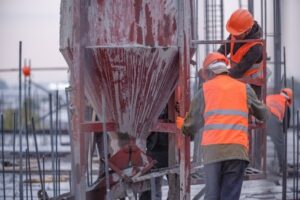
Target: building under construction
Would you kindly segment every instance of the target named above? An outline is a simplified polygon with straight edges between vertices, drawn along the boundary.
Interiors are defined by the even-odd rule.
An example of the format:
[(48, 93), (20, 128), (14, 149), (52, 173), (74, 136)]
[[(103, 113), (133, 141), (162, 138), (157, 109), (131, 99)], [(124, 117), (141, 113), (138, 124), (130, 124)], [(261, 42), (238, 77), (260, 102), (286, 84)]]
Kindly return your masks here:
[[(225, 2), (221, 0), (154, 0), (125, 0), (121, 1), (101, 0), (62, 0), (60, 14), (60, 44), (59, 49), (67, 63), (70, 76), (70, 84), (63, 93), (50, 91), (30, 79), (30, 69), (24, 68), (22, 62), (22, 43), (20, 43), (19, 66), (20, 84), (16, 110), (12, 115), (1, 115), (2, 175), (1, 199), (74, 199), (78, 200), (107, 199), (141, 199), (142, 194), (150, 190), (148, 199), (204, 199), (206, 178), (203, 168), (202, 152), (199, 143), (202, 136), (200, 131), (191, 138), (182, 134), (182, 130), (176, 126), (176, 118), (185, 117), (190, 107), (193, 96), (197, 93), (198, 87), (203, 81), (198, 72), (206, 55), (231, 42), (224, 33), (226, 24), (225, 13)], [(248, 9), (260, 25), (264, 34), (258, 39), (236, 39), (236, 43), (258, 42), (262, 47), (262, 58), (260, 64), (261, 76), (249, 79), (239, 79), (240, 81), (260, 88), (258, 95), (261, 101), (265, 103), (267, 94), (280, 92), (281, 88), (291, 88), (294, 92), (290, 114), (290, 126), (285, 122), (280, 130), (284, 140), (284, 167), (279, 177), (270, 174), (268, 165), (271, 165), (267, 135), (268, 131), (276, 131), (266, 128), (266, 122), (258, 122), (250, 115), (248, 129), (250, 163), (245, 172), (241, 199), (298, 199), (299, 159), (299, 114), (296, 88), (298, 83), (292, 76), (287, 76), (286, 50), (281, 43), (281, 0), (270, 1), (265, 0), (255, 1), (234, 1), (239, 7)], [(155, 138), (156, 144), (164, 140), (164, 155), (154, 156), (149, 149), (149, 137)], [(34, 103), (44, 102), (47, 112), (35, 112)], [(38, 99), (34, 100), (33, 90), (42, 91), (45, 101)], [(42, 137), (49, 141), (49, 149), (43, 149)], [(65, 124), (60, 116), (62, 112), (66, 113), (68, 119)], [(21, 73), (25, 76), (25, 88), (21, 87)], [(258, 184), (263, 190), (250, 191)], [(269, 30), (267, 23), (272, 23), (273, 31)], [(292, 174), (287, 169), (291, 163), (293, 170)], [(166, 166), (158, 167), (163, 161), (167, 162)], [(162, 197), (156, 197), (162, 187)], [(11, 127), (4, 124), (11, 119)], [(0, 112), (5, 113), (5, 103)], [(5, 102), (5, 94), (0, 98)], [(271, 55), (268, 45), (272, 47)], [(6, 184), (13, 187), (6, 188)], [(64, 144), (63, 139), (69, 142)]]

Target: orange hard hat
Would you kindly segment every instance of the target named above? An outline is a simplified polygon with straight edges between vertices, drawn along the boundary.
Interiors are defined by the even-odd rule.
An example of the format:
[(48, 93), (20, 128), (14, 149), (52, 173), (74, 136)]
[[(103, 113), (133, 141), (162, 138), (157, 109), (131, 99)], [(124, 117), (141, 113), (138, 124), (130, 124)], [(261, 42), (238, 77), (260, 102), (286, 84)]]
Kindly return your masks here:
[(206, 57), (203, 63), (203, 68), (206, 69), (207, 69), (209, 65), (217, 61), (221, 61), (225, 63), (227, 66), (229, 62), (228, 60), (223, 54), (216, 52), (211, 52), (213, 53), (209, 53)]
[(254, 23), (254, 20), (252, 15), (248, 10), (244, 9), (239, 9), (232, 13), (232, 14), (226, 25), (226, 28), (228, 32), (235, 36), (241, 35), (252, 27)]
[(31, 71), (30, 67), (26, 66), (24, 66), (22, 70), (23, 72), (23, 74), (25, 77), (30, 76), (30, 69)]
[(281, 94), (282, 94), (286, 97), (288, 101), (288, 102), (289, 107), (292, 103), (293, 97), (293, 93), (292, 89), (288, 88), (284, 88), (281, 90)]

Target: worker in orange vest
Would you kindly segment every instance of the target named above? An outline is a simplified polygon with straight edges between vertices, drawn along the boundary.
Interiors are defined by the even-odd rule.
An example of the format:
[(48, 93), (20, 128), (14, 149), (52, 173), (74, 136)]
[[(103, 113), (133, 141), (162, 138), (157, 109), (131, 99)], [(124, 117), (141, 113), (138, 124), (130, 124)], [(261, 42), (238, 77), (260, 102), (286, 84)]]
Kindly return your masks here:
[(192, 135), (202, 128), (202, 136), (201, 145), (203, 154), (204, 170), (206, 177), (206, 191), (205, 200), (219, 199), (238, 200), (240, 195), (243, 179), (244, 172), (249, 162), (249, 157), (248, 152), (249, 148), (248, 133), (248, 117), (249, 113), (253, 114), (257, 119), (261, 120), (265, 119), (267, 109), (264, 105), (257, 97), (252, 88), (248, 85), (228, 76), (229, 70), (227, 69), (228, 59), (222, 54), (215, 52), (210, 54), (205, 58), (201, 72), (205, 81), (191, 102), (190, 109), (185, 119), (178, 117), (176, 121), (178, 127), (181, 127), (184, 135)]
[[(276, 153), (277, 153), (279, 165), (279, 171), (281, 174), (283, 167), (284, 149), (284, 145), (283, 128), (287, 128), (289, 127), (290, 115), (290, 107), (292, 103), (293, 95), (293, 91), (289, 88), (283, 88), (279, 94), (268, 95), (266, 98), (266, 102), (270, 115), (268, 119), (267, 126), (268, 133), (274, 144)], [(290, 165), (289, 167), (288, 165), (287, 173), (292, 172), (293, 170)]]
[[(226, 29), (230, 34), (227, 39), (231, 42), (221, 45), (218, 51), (226, 56), (230, 53), (230, 63), (231, 67), (229, 70), (229, 75), (235, 78), (249, 78), (253, 79), (257, 78), (261, 78), (263, 74), (263, 69), (261, 63), (263, 59), (263, 45), (261, 41), (247, 42), (239, 43), (235, 42), (236, 40), (257, 39), (262, 39), (262, 30), (258, 23), (254, 20), (252, 14), (248, 10), (244, 9), (239, 9), (233, 12), (226, 25)], [(254, 90), (259, 97), (261, 92), (261, 86), (251, 85)]]

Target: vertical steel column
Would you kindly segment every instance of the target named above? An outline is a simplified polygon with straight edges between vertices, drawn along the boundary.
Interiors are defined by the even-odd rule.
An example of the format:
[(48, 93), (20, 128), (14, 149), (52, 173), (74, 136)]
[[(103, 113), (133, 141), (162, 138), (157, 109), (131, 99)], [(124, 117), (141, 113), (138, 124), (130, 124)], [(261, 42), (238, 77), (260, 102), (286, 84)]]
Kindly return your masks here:
[(19, 139), (19, 154), (20, 158), (19, 165), (19, 188), (20, 200), (23, 200), (23, 170), (22, 151), (22, 41), (20, 41), (19, 44), (19, 100), (18, 119)]
[(85, 161), (85, 135), (81, 133), (81, 124), (84, 119), (84, 74), (83, 74), (85, 67), (85, 46), (88, 40), (87, 33), (88, 27), (88, 23), (86, 22), (87, 16), (87, 6), (88, 2), (84, 0), (73, 0), (73, 39), (74, 43), (73, 48), (73, 67), (72, 86), (74, 86), (73, 97), (72, 101), (75, 107), (74, 112), (72, 116), (73, 134), (73, 139), (74, 162), (75, 170), (73, 170), (73, 189), (75, 200), (86, 200), (86, 194)]
[[(179, 52), (179, 83), (182, 92), (180, 102), (182, 106), (180, 108), (180, 115), (182, 118), (189, 109), (190, 97), (190, 93), (188, 81), (190, 62), (191, 27), (191, 4), (192, 6), (191, 0), (186, 1), (179, 1), (179, 29), (180, 27), (178, 40)], [(180, 190), (180, 198), (181, 200), (185, 199), (190, 200), (190, 139), (188, 136), (184, 137), (181, 135), (179, 135), (179, 140), (181, 140), (180, 145)]]
[[(209, 1), (207, 0), (205, 0), (205, 12), (204, 10), (205, 14), (205, 39), (208, 40), (209, 40), (209, 20), (208, 22), (209, 16), (209, 11), (208, 13), (209, 7)], [(210, 53), (209, 52), (209, 44), (205, 44), (206, 54)]]
[(219, 39), (223, 40), (224, 38), (224, 4), (223, 0), (220, 0), (220, 5), (221, 17), (220, 15), (221, 19), (221, 38)]
[(275, 93), (280, 91), (281, 87), (281, 11), (280, 0), (273, 0), (274, 12), (274, 77), (274, 85)]
[(252, 0), (248, 0), (248, 9), (250, 13), (254, 16), (254, 1)]

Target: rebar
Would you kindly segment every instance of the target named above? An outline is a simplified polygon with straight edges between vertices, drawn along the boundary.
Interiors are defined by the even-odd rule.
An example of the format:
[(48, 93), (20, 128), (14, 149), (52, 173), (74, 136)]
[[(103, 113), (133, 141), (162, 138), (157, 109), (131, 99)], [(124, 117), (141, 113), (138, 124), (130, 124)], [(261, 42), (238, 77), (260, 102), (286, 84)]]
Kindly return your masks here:
[(19, 186), (20, 200), (23, 200), (23, 170), (22, 151), (22, 41), (19, 41), (19, 103), (18, 114), (19, 120), (18, 120), (19, 138), (19, 160), (20, 158), (19, 165)]
[[(284, 141), (284, 150), (283, 163), (283, 167), (282, 186), (282, 199), (285, 200), (286, 200), (286, 196), (287, 182), (287, 124), (288, 118), (287, 116), (288, 112), (285, 112), (284, 121), (282, 128)], [(285, 108), (287, 108), (287, 105), (285, 105)]]
[[(293, 103), (292, 106), (292, 119), (293, 135), (293, 174), (295, 175), (296, 173), (296, 142), (295, 120), (295, 104)], [(293, 176), (293, 197), (295, 200), (296, 196), (296, 177), (297, 176)], [(292, 89), (293, 93), (294, 94), (295, 94), (294, 91), (294, 78), (292, 75)], [(294, 103), (294, 98), (295, 100), (294, 95), (293, 96), (292, 99), (292, 103), (293, 101)]]
[(297, 110), (297, 144), (296, 149), (297, 147), (297, 152), (296, 156), (297, 155), (296, 162), (297, 164), (296, 169), (297, 173), (296, 171), (297, 174), (296, 175), (296, 199), (300, 199), (298, 198), (299, 190), (299, 186), (298, 188), (299, 184), (299, 134), (300, 126), (299, 122), (300, 124), (299, 119), (299, 110)]
[(45, 155), (43, 155), (42, 158), (42, 169), (43, 173), (42, 171), (43, 175), (43, 187), (42, 185), (43, 191), (42, 192), (43, 196), (43, 200), (47, 199), (46, 198), (45, 183), (46, 183), (45, 178)]
[(13, 199), (15, 199), (15, 154), (16, 150), (15, 152), (16, 140), (16, 114), (14, 111), (13, 116), (13, 173), (14, 171), (13, 176)]
[(61, 174), (60, 163), (60, 157), (58, 160), (58, 197), (60, 194), (60, 178)]
[(41, 168), (40, 159), (38, 148), (37, 139), (36, 137), (35, 124), (33, 116), (31, 119), (33, 120), (31, 120), (32, 122), (32, 131), (34, 140), (35, 150), (38, 167), (38, 171), (39, 173), (40, 183), (43, 191), (44, 190), (46, 189), (44, 188), (43, 187), (43, 181)]
[(26, 154), (26, 160), (28, 168), (29, 177), (29, 181), (27, 179), (27, 185), (28, 183), (29, 182), (30, 194), (31, 200), (33, 200), (33, 196), (32, 181), (31, 171), (30, 158), (29, 149), (27, 149)]
[(55, 123), (55, 152), (56, 157), (55, 162), (55, 176), (56, 174), (55, 179), (55, 194), (57, 197), (58, 185), (58, 178), (57, 180), (58, 172), (57, 174), (58, 166), (58, 118), (59, 102), (59, 93), (57, 89), (56, 92), (56, 103), (55, 120), (56, 120)]
[(25, 149), (25, 182), (26, 180), (25, 184), (26, 182), (25, 189), (25, 194), (26, 200), (28, 200), (28, 182), (27, 184), (28, 178), (28, 170), (27, 155), (27, 149)]
[(6, 199), (6, 195), (5, 182), (5, 168), (4, 164), (5, 166), (4, 153), (4, 144), (5, 146), (4, 141), (4, 122), (3, 115), (1, 112), (1, 130), (2, 142), (1, 146), (2, 144), (2, 180), (3, 178), (2, 183), (4, 200)]

